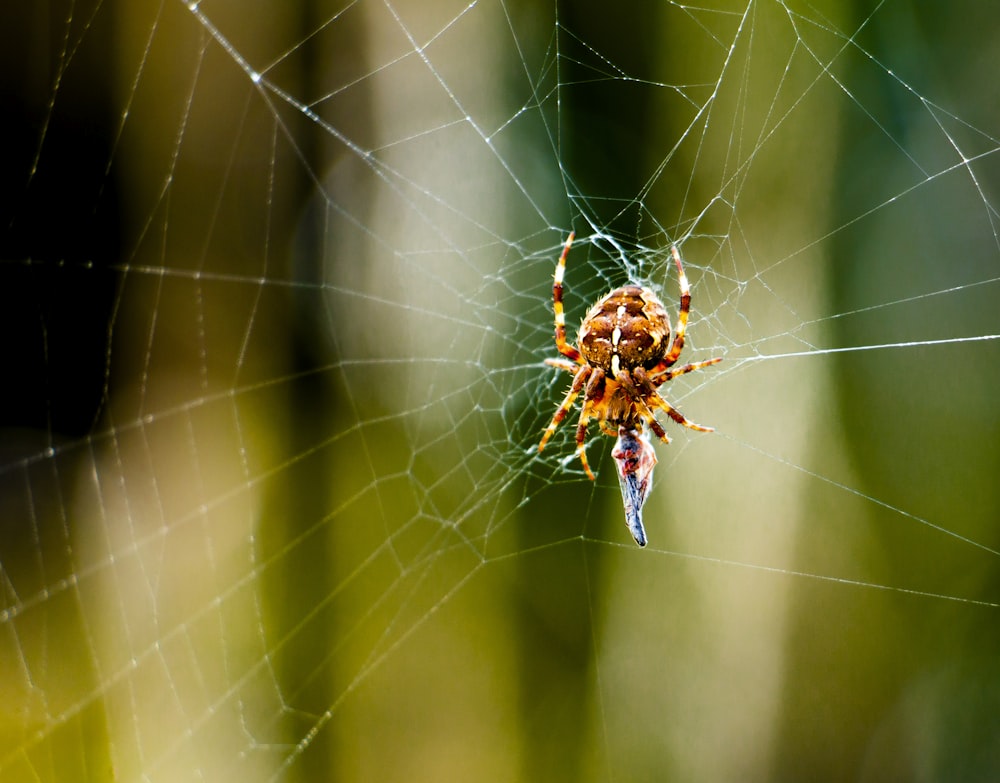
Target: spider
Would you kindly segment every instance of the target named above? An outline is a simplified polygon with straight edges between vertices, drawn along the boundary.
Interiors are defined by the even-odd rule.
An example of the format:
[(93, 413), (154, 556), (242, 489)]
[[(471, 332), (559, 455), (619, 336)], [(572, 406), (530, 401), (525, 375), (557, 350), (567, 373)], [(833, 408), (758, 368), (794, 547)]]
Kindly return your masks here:
[(576, 234), (571, 232), (564, 246), (555, 271), (553, 290), (556, 348), (564, 358), (545, 359), (545, 363), (573, 374), (573, 382), (545, 431), (537, 449), (541, 452), (580, 394), (584, 395), (576, 435), (576, 452), (589, 479), (595, 480), (585, 452), (587, 428), (593, 417), (604, 434), (619, 438), (612, 453), (617, 463), (629, 529), (640, 546), (646, 545), (640, 510), (648, 494), (656, 458), (643, 429), (644, 424), (665, 443), (671, 442), (654, 413), (660, 409), (676, 422), (695, 431), (710, 432), (714, 429), (690, 422), (658, 393), (659, 387), (676, 377), (721, 362), (721, 357), (673, 368), (683, 349), (691, 297), (688, 283), (677, 247), (671, 247), (671, 254), (679, 272), (680, 301), (676, 332), (671, 344), (671, 326), (665, 307), (651, 289), (631, 284), (612, 290), (591, 307), (581, 323), (575, 347), (567, 342), (563, 301), (563, 281), (567, 256)]

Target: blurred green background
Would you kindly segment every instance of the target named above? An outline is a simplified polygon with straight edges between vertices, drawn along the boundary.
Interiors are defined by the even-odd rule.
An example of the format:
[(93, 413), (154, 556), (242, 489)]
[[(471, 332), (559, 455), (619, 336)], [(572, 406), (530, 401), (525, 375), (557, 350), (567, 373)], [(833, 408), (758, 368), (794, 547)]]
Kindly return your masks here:
[[(0, 262), (5, 377), (0, 405), (0, 778), (4, 781), (151, 780), (438, 780), (985, 781), (1000, 778), (1000, 493), (998, 181), (1000, 9), (985, 3), (772, 3), (422, 2), (111, 2), (8, 4), (0, 13), (0, 78), (4, 106)], [(687, 360), (724, 356), (722, 365), (671, 383), (666, 396), (715, 435), (670, 431), (646, 513), (649, 549), (631, 545), (605, 439), (593, 433), (587, 452), (600, 477), (591, 485), (572, 461), (572, 416), (539, 459), (534, 447), (568, 380), (541, 365), (552, 354), (551, 273), (568, 230), (579, 234), (567, 268), (567, 320), (574, 326), (592, 299), (634, 274), (677, 301), (665, 249), (678, 240), (694, 292)]]

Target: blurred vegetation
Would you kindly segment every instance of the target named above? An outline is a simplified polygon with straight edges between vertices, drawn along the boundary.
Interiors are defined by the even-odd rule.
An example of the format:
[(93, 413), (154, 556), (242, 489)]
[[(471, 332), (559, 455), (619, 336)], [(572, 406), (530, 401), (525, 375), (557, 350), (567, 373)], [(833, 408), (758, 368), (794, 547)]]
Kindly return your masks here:
[[(208, 19), (251, 64), (271, 63), (270, 84), (308, 103), (312, 117), (256, 86), (182, 2), (9, 5), (0, 12), (0, 80), (4, 104), (0, 334), (7, 335), (0, 435), (1, 702), (0, 779), (9, 780), (787, 780), (993, 780), (1000, 774), (1000, 654), (995, 605), (1000, 592), (1000, 430), (997, 341), (908, 347), (901, 343), (997, 334), (996, 121), (997, 12), (986, 4), (749, 3), (718, 10), (642, 2), (480, 3), (463, 14), (449, 3), (274, 4), (201, 3)], [(647, 512), (650, 549), (631, 546), (602, 437), (587, 446), (600, 478), (593, 485), (549, 453), (543, 465), (524, 458), (565, 388), (533, 375), (551, 350), (549, 289), (556, 250), (571, 227), (580, 235), (568, 279), (572, 326), (586, 298), (621, 271), (608, 243), (587, 243), (595, 226), (633, 250), (681, 242), (694, 295), (688, 358), (726, 357), (708, 380), (672, 383), (667, 396), (717, 435), (670, 433)], [(538, 99), (541, 109), (486, 141), (463, 120), (493, 118), (488, 134)], [(403, 32), (422, 42), (456, 14), (455, 29), (429, 47), (432, 74)], [(666, 265), (642, 266), (671, 302), (676, 282)], [(756, 362), (757, 354), (801, 351), (812, 355)]]

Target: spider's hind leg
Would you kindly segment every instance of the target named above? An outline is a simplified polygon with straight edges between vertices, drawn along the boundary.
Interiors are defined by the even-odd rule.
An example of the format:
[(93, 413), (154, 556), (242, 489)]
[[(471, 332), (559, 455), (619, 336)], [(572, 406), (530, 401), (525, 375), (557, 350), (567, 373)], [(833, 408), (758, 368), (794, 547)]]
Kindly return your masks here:
[(592, 411), (599, 408), (604, 399), (605, 389), (605, 376), (603, 371), (599, 369), (594, 369), (586, 385), (584, 402), (582, 407), (576, 434), (577, 453), (587, 475), (591, 480), (595, 480), (595, 476), (590, 468), (585, 449), (587, 429)]
[(670, 440), (661, 424), (656, 419), (654, 414), (647, 403), (648, 400), (658, 396), (656, 392), (652, 387), (646, 388), (649, 384), (647, 376), (641, 368), (637, 368), (632, 372), (625, 370), (620, 371), (617, 377), (617, 381), (627, 392), (638, 415), (649, 427), (652, 432), (664, 443), (670, 443)]
[(570, 388), (546, 429), (538, 446), (538, 451), (541, 452), (559, 425), (571, 409), (573, 404), (593, 370), (590, 365), (582, 365), (577, 372)]
[(643, 391), (642, 397), (665, 412), (675, 422), (693, 430), (704, 432), (714, 432), (713, 428), (693, 423), (687, 419), (667, 402), (658, 392), (643, 369), (637, 368), (633, 374), (638, 385)]
[(676, 369), (659, 372), (652, 372), (648, 375), (654, 387), (658, 387), (664, 383), (684, 374), (701, 369), (705, 367), (717, 364), (722, 361), (721, 356), (711, 359), (695, 363), (688, 364)]

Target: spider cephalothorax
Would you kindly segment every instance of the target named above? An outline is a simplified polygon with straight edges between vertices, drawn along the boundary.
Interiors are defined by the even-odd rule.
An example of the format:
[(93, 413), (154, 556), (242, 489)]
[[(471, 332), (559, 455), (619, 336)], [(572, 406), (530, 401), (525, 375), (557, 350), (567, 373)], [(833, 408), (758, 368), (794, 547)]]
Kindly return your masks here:
[(655, 410), (662, 410), (674, 421), (694, 430), (709, 432), (713, 429), (690, 422), (660, 395), (657, 388), (673, 378), (722, 361), (716, 358), (671, 369), (683, 350), (691, 296), (677, 247), (670, 248), (679, 275), (680, 303), (676, 332), (671, 342), (671, 324), (665, 308), (652, 289), (628, 284), (605, 295), (589, 310), (580, 327), (576, 348), (567, 342), (563, 301), (563, 282), (566, 260), (575, 235), (571, 232), (558, 261), (553, 288), (556, 348), (565, 358), (546, 359), (546, 363), (574, 374), (573, 382), (542, 437), (539, 447), (541, 451), (582, 391), (584, 396), (576, 434), (577, 452), (587, 476), (595, 479), (584, 450), (589, 419), (596, 418), (601, 431), (618, 439), (613, 455), (617, 462), (629, 527), (638, 544), (646, 544), (641, 521), (641, 506), (647, 496), (656, 459), (643, 430), (643, 423), (664, 442), (670, 442), (661, 424), (655, 419)]

